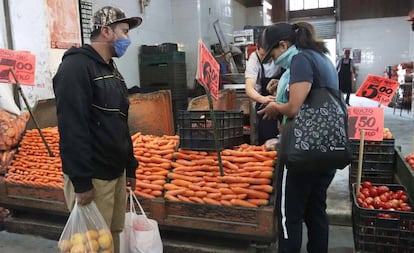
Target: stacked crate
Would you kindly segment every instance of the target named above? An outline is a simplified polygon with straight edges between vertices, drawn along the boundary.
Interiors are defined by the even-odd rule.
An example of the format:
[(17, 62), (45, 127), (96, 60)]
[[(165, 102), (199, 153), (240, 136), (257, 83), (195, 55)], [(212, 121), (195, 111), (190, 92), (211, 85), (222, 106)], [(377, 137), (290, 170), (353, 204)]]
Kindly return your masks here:
[[(197, 150), (221, 150), (242, 144), (244, 142), (243, 135), (243, 113), (240, 111), (214, 111), (216, 127), (213, 126), (213, 115), (211, 111), (190, 111), (180, 110), (178, 116), (178, 133), (180, 137), (180, 147), (184, 149)], [(216, 148), (214, 128), (216, 130), (217, 146)]]
[(187, 90), (186, 73), (185, 52), (177, 51), (177, 44), (169, 43), (164, 43), (160, 45), (149, 46), (143, 45), (140, 52), (139, 57), (140, 85), (141, 91), (145, 93), (148, 92), (152, 92), (162, 90), (171, 90), (174, 122), (177, 122), (177, 114), (178, 110), (186, 109), (187, 105)]
[[(379, 183), (390, 184), (394, 182), (395, 158), (395, 139), (383, 139), (383, 141), (364, 141), (364, 147), (362, 163), (362, 172), (361, 181), (369, 181), (373, 183)], [(358, 166), (359, 150), (360, 140), (352, 140), (353, 157), (349, 171), (349, 181), (350, 193), (352, 183), (356, 183), (357, 179), (358, 171)]]

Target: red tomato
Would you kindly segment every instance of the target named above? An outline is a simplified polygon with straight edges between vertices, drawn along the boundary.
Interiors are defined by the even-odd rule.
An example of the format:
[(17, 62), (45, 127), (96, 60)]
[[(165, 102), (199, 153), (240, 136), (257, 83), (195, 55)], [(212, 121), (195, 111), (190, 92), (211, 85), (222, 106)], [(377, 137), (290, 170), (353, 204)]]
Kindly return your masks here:
[(365, 199), (365, 195), (364, 194), (360, 192), (357, 196), (357, 198), (361, 198), (363, 201)]
[(380, 196), (382, 194), (389, 191), (389, 188), (386, 186), (379, 186), (378, 188), (377, 186), (377, 191)]
[(404, 191), (402, 190), (397, 190), (395, 194), (396, 194), (395, 198), (397, 199), (401, 199), (402, 194), (404, 194)]
[(373, 206), (377, 209), (379, 209), (382, 205), (382, 200), (381, 202), (380, 197), (376, 196), (373, 201)]
[(384, 202), (388, 201), (388, 198), (386, 194), (384, 193), (379, 196), (381, 201)]
[(371, 188), (372, 187), (372, 183), (369, 181), (364, 181), (362, 184), (364, 188)]
[(402, 212), (403, 211), (410, 212), (412, 211), (412, 207), (408, 205), (406, 206), (401, 207)]
[(393, 203), (392, 205), (391, 201), (388, 201), (383, 203), (383, 208), (387, 210), (391, 209), (393, 207)]
[(378, 194), (377, 187), (376, 186), (372, 186), (369, 190), (369, 191), (371, 197), (375, 197), (379, 195)]
[(370, 197), (370, 193), (368, 188), (363, 188), (361, 191), (361, 193), (366, 197), (364, 198)]
[[(364, 200), (360, 198), (357, 198), (357, 202), (359, 206), (363, 206)], [(362, 196), (363, 196), (363, 195), (362, 194)]]
[(368, 205), (372, 205), (374, 201), (374, 198), (370, 197), (368, 197), (363, 201)]
[(409, 197), (405, 194), (402, 194), (400, 198), (403, 202), (407, 202), (408, 198)]

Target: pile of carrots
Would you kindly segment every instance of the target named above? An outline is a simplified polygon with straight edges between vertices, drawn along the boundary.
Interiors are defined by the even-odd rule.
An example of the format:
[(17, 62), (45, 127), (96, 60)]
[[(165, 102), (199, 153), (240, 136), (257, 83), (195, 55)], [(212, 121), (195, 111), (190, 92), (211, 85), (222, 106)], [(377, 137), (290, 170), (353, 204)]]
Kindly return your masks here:
[(139, 132), (132, 136), (134, 155), (140, 163), (136, 171), (136, 187), (134, 193), (138, 196), (146, 198), (155, 198), (163, 195), (164, 185), (167, 179), (166, 176), (170, 171), (173, 154), (176, 149), (179, 140), (179, 136), (175, 135), (176, 136), (163, 135), (165, 136), (144, 135)]
[(20, 143), (18, 151), (11, 163), (5, 176), (5, 181), (10, 183), (27, 185), (37, 187), (46, 187), (63, 189), (63, 177), (61, 161), (59, 155), (59, 136), (57, 128), (58, 127), (42, 128), (41, 130), (51, 150), (55, 157), (50, 157), (45, 145), (36, 129), (31, 130), (27, 130)]
[(262, 146), (257, 146), (244, 144), (235, 149), (226, 149), (221, 152), (222, 163), (224, 175), (220, 175), (220, 171), (217, 153), (211, 152), (188, 150), (181, 149), (174, 153), (174, 160), (172, 163), (173, 170), (167, 175), (170, 182), (163, 185), (166, 190), (164, 197), (168, 200), (231, 206), (256, 207), (264, 205), (268, 205), (270, 196), (273, 191), (272, 182), (274, 170), (274, 163), (277, 154), (276, 151), (265, 151)]

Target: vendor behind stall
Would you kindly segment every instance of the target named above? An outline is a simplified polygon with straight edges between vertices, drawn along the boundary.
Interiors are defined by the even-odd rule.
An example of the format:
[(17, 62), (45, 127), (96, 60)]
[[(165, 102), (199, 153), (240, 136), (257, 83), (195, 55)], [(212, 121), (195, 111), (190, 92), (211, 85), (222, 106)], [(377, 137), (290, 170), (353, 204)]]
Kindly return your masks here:
[[(275, 96), (269, 93), (267, 86), (276, 83), (282, 73), (281, 69), (272, 61), (267, 63), (261, 62), (266, 53), (262, 46), (262, 36), (258, 36), (258, 40), (256, 44), (257, 48), (254, 52), (250, 54), (249, 58), (246, 65), (245, 76), (245, 84), (246, 82), (245, 91), (247, 96), (256, 103), (255, 107), (256, 111), (261, 109), (267, 103), (275, 101)], [(276, 138), (279, 133), (277, 120), (264, 120), (261, 116), (257, 116), (257, 127), (258, 145), (262, 145), (269, 139)]]

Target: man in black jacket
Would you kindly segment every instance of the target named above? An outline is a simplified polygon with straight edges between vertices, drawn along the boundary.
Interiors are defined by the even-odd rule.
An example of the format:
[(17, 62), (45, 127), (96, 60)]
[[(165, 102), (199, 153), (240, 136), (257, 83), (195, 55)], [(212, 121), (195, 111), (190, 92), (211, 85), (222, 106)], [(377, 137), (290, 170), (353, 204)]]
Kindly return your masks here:
[(119, 252), (119, 235), (124, 226), (126, 198), (126, 184), (130, 185), (133, 190), (135, 186), (135, 171), (138, 166), (138, 162), (134, 156), (128, 125), (128, 112), (129, 104), (127, 87), (122, 76), (115, 66), (112, 57), (120, 57), (124, 54), (130, 43), (128, 31), (140, 25), (143, 20), (138, 17), (126, 18), (125, 14), (121, 9), (109, 6), (105, 6), (96, 12), (92, 19), (91, 44), (77, 48), (73, 47), (66, 51), (56, 74), (53, 79), (53, 84), (56, 100), (59, 134), (60, 132), (60, 154), (62, 161), (65, 183), (64, 191), (67, 205), (71, 211), (76, 200), (79, 205), (85, 205), (95, 201), (106, 222), (111, 230), (114, 242), (115, 252)]

